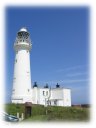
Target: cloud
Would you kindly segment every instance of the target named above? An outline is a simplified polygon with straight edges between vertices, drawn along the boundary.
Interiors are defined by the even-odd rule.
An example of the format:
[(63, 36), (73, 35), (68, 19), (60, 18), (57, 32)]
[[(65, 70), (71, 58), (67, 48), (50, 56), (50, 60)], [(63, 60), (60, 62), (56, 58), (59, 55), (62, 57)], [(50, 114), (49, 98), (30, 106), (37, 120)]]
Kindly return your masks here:
[(62, 84), (60, 83), (67, 84), (77, 83), (84, 82), (89, 82), (89, 79), (68, 79), (66, 80), (58, 80), (54, 81), (56, 80), (50, 81), (40, 81), (40, 83), (44, 84), (48, 83), (49, 84), (56, 84), (57, 83)]
[(67, 79), (69, 80), (61, 80), (58, 82), (67, 84), (70, 83), (70, 84), (73, 83), (77, 83), (90, 81), (87, 79), (71, 79), (73, 80)]
[(74, 66), (61, 69), (56, 70), (56, 72), (61, 72), (73, 70), (80, 69), (87, 66), (88, 65), (78, 65)]
[(87, 93), (89, 93), (89, 86), (82, 86), (84, 87), (80, 86), (74, 86), (76, 87), (72, 87), (72, 92), (79, 92), (80, 91), (81, 92), (87, 90)]
[(89, 73), (85, 72), (75, 72), (77, 73), (72, 73), (65, 75), (69, 77), (79, 76), (84, 75)]
[(83, 67), (85, 65), (79, 65), (75, 66), (66, 68), (66, 70), (70, 70), (79, 69)]
[(71, 80), (67, 80), (63, 81), (65, 83), (73, 83), (86, 82), (90, 80), (88, 79), (75, 79)]

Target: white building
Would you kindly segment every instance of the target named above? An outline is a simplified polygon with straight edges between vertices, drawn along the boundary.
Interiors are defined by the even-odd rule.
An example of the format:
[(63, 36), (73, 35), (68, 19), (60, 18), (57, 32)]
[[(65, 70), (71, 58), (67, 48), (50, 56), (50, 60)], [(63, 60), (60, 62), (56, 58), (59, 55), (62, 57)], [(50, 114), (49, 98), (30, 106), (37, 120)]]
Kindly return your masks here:
[(40, 88), (36, 86), (32, 88), (32, 103), (35, 104), (41, 104), (47, 106), (47, 105), (58, 106), (71, 106), (71, 90), (69, 89), (62, 88), (58, 87), (50, 89), (51, 88)]
[(20, 104), (23, 100), (23, 102), (27, 101), (31, 101), (30, 102), (32, 101), (31, 88), (31, 77), (30, 62), (30, 50), (32, 46), (30, 39), (30, 37), (28, 31), (24, 28), (22, 28), (17, 34), (16, 40), (14, 44), (14, 48), (16, 53), (14, 67), (14, 72), (13, 83), (12, 98), (12, 102), (14, 103), (19, 102)]
[(47, 106), (47, 105), (64, 106), (71, 106), (71, 91), (70, 89), (60, 88), (58, 84), (57, 87), (52, 89), (47, 88), (41, 88), (37, 87), (36, 82), (35, 84), (32, 88), (31, 85), (31, 78), (30, 61), (30, 52), (32, 45), (30, 39), (30, 35), (26, 28), (22, 28), (17, 34), (16, 40), (14, 44), (14, 48), (16, 53), (15, 60), (14, 69), (13, 86), (11, 99), (12, 103), (19, 103), (32, 102), (34, 104), (39, 104)]

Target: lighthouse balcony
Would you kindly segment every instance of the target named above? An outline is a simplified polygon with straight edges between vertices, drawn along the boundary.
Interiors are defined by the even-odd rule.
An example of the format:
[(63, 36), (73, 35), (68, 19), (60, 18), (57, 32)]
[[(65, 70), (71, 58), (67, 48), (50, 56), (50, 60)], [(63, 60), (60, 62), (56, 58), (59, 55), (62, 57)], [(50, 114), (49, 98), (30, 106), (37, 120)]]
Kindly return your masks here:
[(23, 41), (19, 43), (14, 43), (14, 49), (17, 51), (22, 49), (25, 50), (23, 49), (27, 50), (30, 50), (32, 46), (32, 44), (31, 43), (23, 42)]

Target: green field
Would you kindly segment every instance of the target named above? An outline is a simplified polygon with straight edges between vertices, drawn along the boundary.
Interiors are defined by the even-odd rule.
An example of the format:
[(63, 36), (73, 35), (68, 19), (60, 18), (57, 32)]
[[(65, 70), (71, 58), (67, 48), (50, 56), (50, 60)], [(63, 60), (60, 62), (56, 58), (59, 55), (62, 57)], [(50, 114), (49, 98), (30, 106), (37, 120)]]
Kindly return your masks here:
[[(49, 106), (46, 108), (44, 106), (40, 105), (32, 105), (32, 116), (28, 118), (23, 120), (23, 121), (27, 122), (28, 121), (51, 121), (49, 122), (54, 121), (76, 121), (74, 122), (79, 121), (83, 121), (81, 122), (89, 121), (90, 115), (89, 108), (72, 107), (61, 107), (53, 106)], [(21, 115), (21, 113), (25, 113), (25, 106), (22, 104), (6, 104), (5, 107), (5, 111), (9, 114), (15, 115), (16, 117), (16, 113), (19, 112)], [(46, 116), (46, 111), (47, 109), (47, 114)]]

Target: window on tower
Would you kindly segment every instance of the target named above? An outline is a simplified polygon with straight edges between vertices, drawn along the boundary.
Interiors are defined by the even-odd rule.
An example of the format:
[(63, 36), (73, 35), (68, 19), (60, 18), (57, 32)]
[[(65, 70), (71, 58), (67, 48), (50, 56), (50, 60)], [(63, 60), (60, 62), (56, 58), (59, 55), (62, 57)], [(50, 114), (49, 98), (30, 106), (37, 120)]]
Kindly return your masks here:
[(15, 61), (17, 64), (17, 59)]

